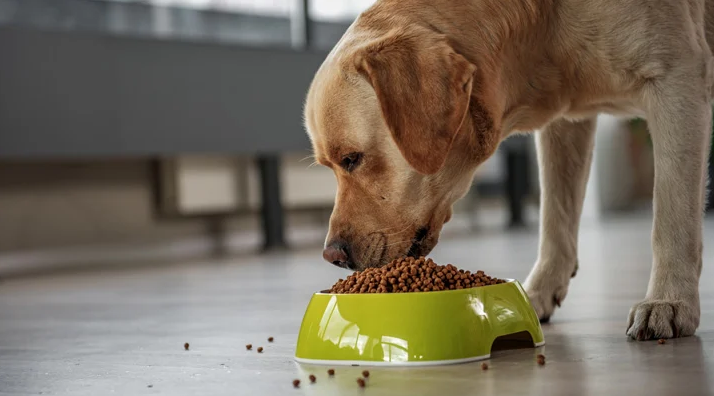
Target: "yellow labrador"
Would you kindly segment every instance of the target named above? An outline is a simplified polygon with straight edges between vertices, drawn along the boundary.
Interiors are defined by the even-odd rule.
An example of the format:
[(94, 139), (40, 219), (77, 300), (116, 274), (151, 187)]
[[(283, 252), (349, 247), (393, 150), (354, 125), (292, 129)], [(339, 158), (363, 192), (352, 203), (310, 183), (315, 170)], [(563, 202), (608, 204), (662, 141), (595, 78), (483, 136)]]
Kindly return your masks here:
[(466, 194), (477, 166), (494, 153), (500, 141), (517, 132), (536, 131), (542, 189), (540, 256), (524, 285), (540, 318), (547, 319), (566, 297), (569, 281), (577, 269), (577, 240), (579, 221), (592, 155), (596, 114), (601, 113), (647, 117), (654, 144), (656, 178), (654, 195), (653, 266), (646, 298), (631, 309), (627, 334), (639, 340), (693, 335), (700, 318), (698, 285), (702, 262), (702, 222), (706, 180), (705, 165), (710, 143), (712, 68), (711, 44), (714, 40), (714, 0), (405, 0), (380, 0), (354, 22), (317, 72), (306, 99), (305, 118), (317, 161), (333, 169), (338, 181), (338, 192), (324, 251), (325, 260), (353, 270), (382, 265), (399, 255), (426, 255), (437, 242), (442, 225), (450, 219), (454, 202)]

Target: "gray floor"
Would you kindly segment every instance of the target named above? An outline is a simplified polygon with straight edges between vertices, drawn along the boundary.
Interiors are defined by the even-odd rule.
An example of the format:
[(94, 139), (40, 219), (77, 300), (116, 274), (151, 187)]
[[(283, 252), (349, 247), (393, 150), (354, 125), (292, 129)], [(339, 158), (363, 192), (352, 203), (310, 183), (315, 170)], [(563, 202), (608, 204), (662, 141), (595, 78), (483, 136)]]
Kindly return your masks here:
[[(345, 273), (321, 262), (319, 251), (194, 263), (190, 265), (144, 268), (4, 281), (0, 286), (0, 395), (33, 394), (72, 395), (287, 395), (294, 394), (327, 395), (346, 394), (398, 395), (527, 394), (568, 395), (697, 395), (714, 394), (714, 249), (707, 246), (702, 282), (702, 323), (697, 336), (661, 344), (629, 342), (625, 336), (625, 319), (630, 305), (644, 296), (650, 264), (649, 219), (638, 218), (584, 226), (581, 236), (581, 266), (562, 309), (544, 327), (547, 345), (540, 349), (547, 357), (548, 365), (539, 368), (534, 362), (535, 350), (517, 350), (495, 353), (488, 371), (482, 372), (479, 363), (435, 368), (395, 369), (374, 369), (366, 390), (356, 388), (357, 368), (340, 368), (332, 381), (324, 377), (324, 369), (297, 365), (292, 360), (296, 335), (310, 292), (324, 288)], [(507, 234), (483, 234), (445, 240), (432, 255), (440, 263), (450, 262), (467, 269), (482, 269), (494, 276), (524, 278), (535, 255), (538, 239), (533, 231)], [(291, 382), (295, 377), (305, 379), (312, 371), (318, 375), (318, 383), (293, 390)], [(705, 241), (714, 242), (714, 219), (707, 219)], [(245, 352), (246, 343), (265, 347), (265, 353)], [(183, 342), (190, 342), (190, 352), (183, 351)], [(275, 336), (274, 344), (264, 342), (268, 336)]]

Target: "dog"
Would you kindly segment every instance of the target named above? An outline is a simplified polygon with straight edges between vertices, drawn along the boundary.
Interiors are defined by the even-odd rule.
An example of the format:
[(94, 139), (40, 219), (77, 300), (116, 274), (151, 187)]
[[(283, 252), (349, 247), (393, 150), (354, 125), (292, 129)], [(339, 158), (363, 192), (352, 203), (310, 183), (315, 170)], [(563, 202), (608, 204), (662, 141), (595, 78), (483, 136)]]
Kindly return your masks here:
[(322, 256), (330, 263), (354, 270), (383, 265), (396, 257), (427, 255), (436, 244), (443, 225), (452, 217), (452, 205), (469, 190), (476, 167), (492, 155), (502, 140), (515, 133), (535, 132), (541, 189), (540, 240), (538, 258), (524, 284), (538, 317), (546, 321), (565, 298), (578, 265), (577, 246), (578, 227), (592, 156), (597, 114), (647, 118), (654, 147), (655, 175), (652, 245), (653, 265), (646, 295), (629, 313), (627, 335), (638, 340), (679, 337), (695, 334), (700, 318), (698, 283), (702, 266), (702, 223), (706, 184), (706, 164), (711, 142), (712, 46), (714, 42), (714, 0), (517, 0), (379, 0), (355, 20), (318, 69), (308, 91), (304, 109), (305, 124), (317, 162), (333, 169), (339, 186)]

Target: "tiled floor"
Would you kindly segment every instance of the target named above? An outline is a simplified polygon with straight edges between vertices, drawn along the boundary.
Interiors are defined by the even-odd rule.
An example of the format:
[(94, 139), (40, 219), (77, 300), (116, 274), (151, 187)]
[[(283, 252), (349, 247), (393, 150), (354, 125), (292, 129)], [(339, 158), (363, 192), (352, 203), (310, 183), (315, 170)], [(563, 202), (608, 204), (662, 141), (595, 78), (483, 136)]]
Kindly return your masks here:
[[(651, 255), (649, 247), (650, 223), (647, 217), (585, 225), (581, 235), (580, 270), (561, 309), (544, 328), (547, 345), (538, 351), (528, 349), (494, 353), (488, 371), (482, 371), (479, 363), (443, 367), (403, 369), (391, 368), (372, 369), (367, 389), (358, 390), (355, 380), (360, 368), (338, 368), (336, 378), (326, 379), (325, 369), (298, 365), (292, 359), (300, 319), (311, 293), (333, 283), (344, 272), (321, 262), (319, 251), (196, 263), (185, 266), (122, 270), (6, 281), (0, 285), (0, 395), (105, 395), (368, 395), (611, 395), (712, 395), (714, 386), (714, 247), (705, 245), (705, 264), (702, 276), (702, 323), (697, 337), (669, 341), (665, 344), (631, 342), (625, 338), (625, 321), (630, 305), (643, 297), (648, 279)], [(483, 269), (494, 276), (524, 278), (536, 254), (537, 239), (534, 230), (517, 233), (475, 235), (444, 240), (432, 255), (440, 263), (450, 262), (467, 269)], [(290, 382), (296, 377), (305, 380), (312, 371), (318, 375), (318, 383), (295, 390)], [(706, 221), (705, 243), (714, 241), (714, 218)], [(536, 352), (547, 355), (547, 365), (541, 368), (533, 362)], [(265, 347), (265, 353), (246, 352), (244, 344)], [(190, 342), (190, 351), (183, 351), (183, 342)], [(266, 343), (267, 336), (275, 336), (275, 343)]]

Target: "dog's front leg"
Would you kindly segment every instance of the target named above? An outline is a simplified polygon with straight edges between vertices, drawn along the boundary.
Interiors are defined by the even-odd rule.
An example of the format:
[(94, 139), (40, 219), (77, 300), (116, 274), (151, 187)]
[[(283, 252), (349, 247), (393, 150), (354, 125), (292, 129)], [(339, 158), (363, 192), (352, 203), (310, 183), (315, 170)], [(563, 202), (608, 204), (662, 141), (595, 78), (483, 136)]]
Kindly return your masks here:
[(705, 165), (709, 149), (711, 130), (711, 106), (708, 100), (707, 84), (701, 73), (701, 68), (690, 72), (675, 74), (670, 80), (654, 82), (647, 86), (644, 96), (654, 149), (655, 173), (654, 202), (654, 220), (652, 236), (653, 262), (647, 293), (644, 301), (636, 304), (630, 311), (627, 335), (638, 340), (691, 336), (699, 325), (700, 313), (698, 285), (702, 264), (702, 222), (706, 180)]
[(561, 119), (549, 124), (544, 130), (537, 132), (536, 136), (541, 188), (540, 236), (539, 257), (526, 281), (524, 286), (540, 319), (544, 321), (548, 320), (556, 307), (560, 305), (567, 293), (570, 278), (575, 276), (578, 264), (577, 247), (577, 238), (580, 219), (591, 162), (596, 120), (594, 118), (576, 122)]

